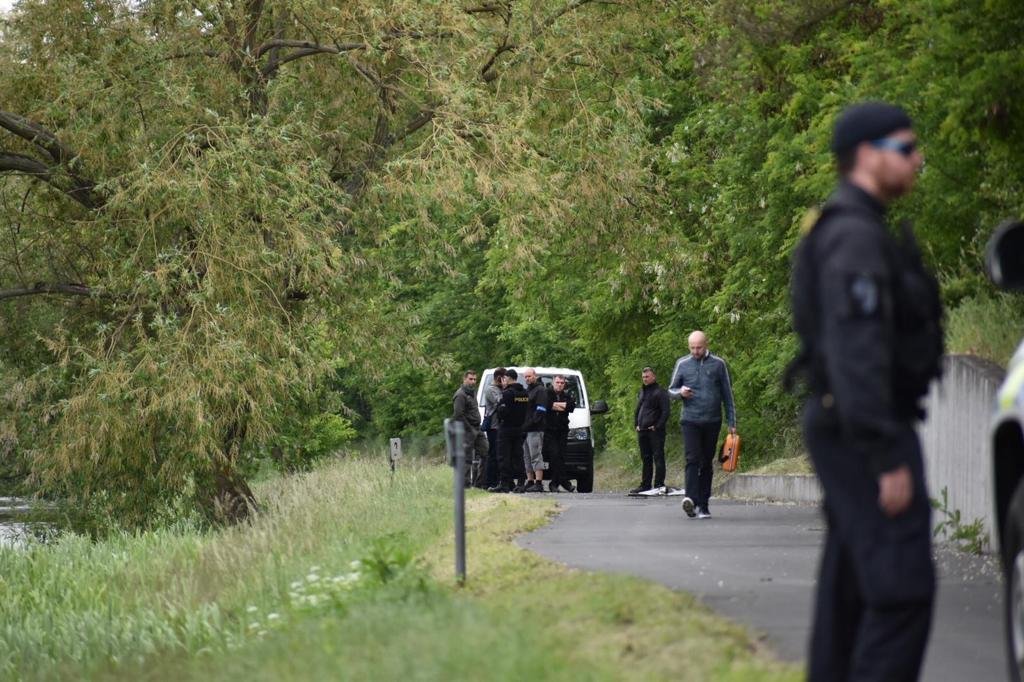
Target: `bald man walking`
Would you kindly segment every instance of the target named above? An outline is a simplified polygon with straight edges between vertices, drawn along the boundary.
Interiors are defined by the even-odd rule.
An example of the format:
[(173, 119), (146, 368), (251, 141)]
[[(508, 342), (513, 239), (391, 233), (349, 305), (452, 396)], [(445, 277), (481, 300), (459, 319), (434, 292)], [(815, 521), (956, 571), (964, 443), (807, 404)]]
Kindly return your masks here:
[(736, 416), (729, 372), (724, 360), (709, 352), (705, 333), (697, 329), (688, 336), (689, 355), (680, 358), (676, 363), (668, 389), (671, 399), (683, 401), (680, 420), (685, 452), (685, 496), (682, 502), (683, 509), (690, 518), (711, 519), (709, 505), (713, 471), (713, 461), (722, 424), (723, 406), (730, 433), (736, 434)]

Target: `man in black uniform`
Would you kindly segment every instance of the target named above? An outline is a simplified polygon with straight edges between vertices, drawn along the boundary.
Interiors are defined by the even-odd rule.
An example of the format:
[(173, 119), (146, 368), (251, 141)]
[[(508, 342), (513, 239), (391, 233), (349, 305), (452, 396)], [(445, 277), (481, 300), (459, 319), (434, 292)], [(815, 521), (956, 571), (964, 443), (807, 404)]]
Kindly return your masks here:
[[(941, 309), (937, 291), (908, 306), (907, 277), (919, 275), (918, 282), (933, 281), (917, 260), (908, 266), (906, 238), (902, 246), (890, 235), (885, 224), (886, 204), (909, 191), (923, 162), (908, 115), (896, 106), (872, 101), (847, 108), (836, 121), (832, 144), (842, 180), (794, 257), (793, 292), (794, 324), (804, 347), (792, 368), (805, 374), (812, 394), (804, 409), (803, 427), (806, 443), (823, 489), (828, 529), (821, 564), (808, 667), (809, 682), (865, 681), (896, 682), (918, 679), (930, 627), (935, 586), (931, 548), (930, 505), (924, 477), (921, 448), (913, 424), (921, 413), (917, 404), (941, 359)], [(934, 297), (938, 313), (908, 326), (907, 321)], [(923, 358), (931, 363), (925, 372), (913, 364)]]
[(634, 416), (634, 422), (642, 463), (642, 480), (639, 486), (630, 491), (633, 496), (649, 490), (653, 487), (658, 488), (664, 487), (666, 468), (664, 447), (666, 435), (666, 426), (670, 412), (670, 401), (668, 392), (657, 383), (655, 372), (651, 367), (644, 367), (641, 376), (643, 387), (639, 390)]
[(574, 397), (566, 390), (566, 378), (560, 374), (553, 377), (551, 385), (547, 390), (543, 446), (544, 458), (548, 465), (549, 486), (548, 490), (553, 493), (558, 491), (559, 487), (568, 492), (574, 492), (573, 484), (565, 478), (565, 456), (569, 426), (569, 416), (576, 408)]
[(523, 492), (523, 486), (516, 484), (515, 479), (519, 479), (521, 484), (525, 478), (523, 455), (523, 427), (527, 417), (529, 398), (526, 390), (518, 381), (518, 373), (513, 369), (508, 369), (504, 378), (505, 386), (499, 406), (498, 413), (500, 419), (498, 444), (500, 464), (500, 480), (498, 486), (488, 490), (499, 493)]

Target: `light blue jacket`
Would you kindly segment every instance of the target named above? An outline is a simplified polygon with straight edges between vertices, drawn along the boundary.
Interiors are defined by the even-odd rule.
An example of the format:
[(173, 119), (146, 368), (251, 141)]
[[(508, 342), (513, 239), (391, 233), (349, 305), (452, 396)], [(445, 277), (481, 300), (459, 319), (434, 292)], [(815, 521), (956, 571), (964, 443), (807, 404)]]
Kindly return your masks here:
[[(731, 427), (736, 427), (736, 415), (729, 373), (725, 361), (707, 351), (703, 358), (698, 360), (689, 355), (679, 358), (674, 368), (668, 390), (672, 400), (682, 400), (684, 405), (680, 417), (680, 422), (712, 423), (722, 421), (722, 409), (724, 405), (727, 424)], [(693, 389), (694, 395), (690, 398), (682, 398), (680, 391), (682, 385)]]

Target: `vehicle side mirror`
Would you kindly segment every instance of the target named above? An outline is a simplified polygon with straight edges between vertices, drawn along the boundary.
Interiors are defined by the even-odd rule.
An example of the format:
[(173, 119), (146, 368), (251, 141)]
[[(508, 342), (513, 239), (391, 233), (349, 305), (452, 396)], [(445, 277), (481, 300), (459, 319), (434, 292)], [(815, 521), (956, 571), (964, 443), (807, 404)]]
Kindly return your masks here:
[(597, 400), (592, 403), (590, 408), (590, 412), (592, 415), (599, 414), (603, 414), (609, 412), (609, 407), (605, 400)]
[(1024, 291), (1024, 221), (1009, 219), (998, 226), (987, 244), (985, 260), (985, 266), (989, 277), (997, 287), (1010, 291)]

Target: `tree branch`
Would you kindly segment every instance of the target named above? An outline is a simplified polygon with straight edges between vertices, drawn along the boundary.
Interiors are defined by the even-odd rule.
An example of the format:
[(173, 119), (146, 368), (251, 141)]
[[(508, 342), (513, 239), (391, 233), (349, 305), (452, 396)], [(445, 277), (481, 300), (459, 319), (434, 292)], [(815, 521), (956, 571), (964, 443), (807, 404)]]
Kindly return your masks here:
[[(583, 6), (599, 0), (572, 0), (563, 7), (546, 18), (532, 30), (529, 36), (530, 41), (536, 39), (557, 22), (563, 16), (578, 9)], [(503, 53), (517, 51), (522, 46), (509, 41), (507, 30), (502, 44), (498, 46), (487, 62), (480, 70), (481, 76), (485, 82), (489, 83), (497, 78), (499, 74), (495, 66), (496, 61)], [(490, 3), (477, 8), (470, 8), (478, 11), (497, 11), (498, 7)], [(507, 28), (511, 22), (511, 9), (509, 13), (504, 15)]]
[[(366, 44), (341, 44), (339, 47), (308, 43), (311, 47), (299, 49), (275, 61), (268, 62), (261, 70), (262, 76), (267, 79), (272, 78), (276, 73), (281, 65), (307, 56), (319, 54), (339, 54), (350, 51), (365, 48)], [(305, 41), (268, 41), (268, 43), (283, 42), (303, 43)], [(276, 48), (272, 45), (267, 50)]]
[(51, 295), (55, 294), (90, 297), (101, 295), (89, 287), (81, 284), (65, 283), (54, 284), (39, 282), (29, 287), (13, 288), (0, 290), (0, 301), (20, 297), (36, 295)]
[(38, 177), (45, 181), (50, 181), (51, 168), (45, 164), (31, 157), (19, 154), (0, 151), (0, 173), (7, 172), (13, 172)]
[(63, 145), (54, 134), (42, 127), (16, 114), (0, 110), (0, 127), (1, 127), (46, 151), (57, 164), (69, 164), (78, 156), (75, 152)]
[(594, 0), (573, 0), (560, 10), (556, 12), (543, 21), (541, 25), (534, 29), (530, 38), (535, 38), (549, 28), (560, 18), (566, 14), (579, 8), (593, 1)]
[(364, 49), (368, 46), (364, 43), (340, 43), (332, 45), (319, 44), (311, 41), (301, 40), (279, 39), (273, 39), (265, 42), (257, 49), (256, 54), (257, 58), (261, 57), (269, 51), (275, 48), (292, 48), (308, 50), (314, 50), (310, 53), (332, 53), (337, 54), (343, 52), (353, 50)]
[(105, 198), (96, 195), (93, 183), (69, 173), (72, 183), (61, 182), (59, 174), (55, 173), (55, 168), (29, 156), (13, 153), (0, 151), (0, 173), (9, 172), (17, 173), (40, 179), (73, 199), (86, 208), (95, 209), (102, 207), (105, 202)]

